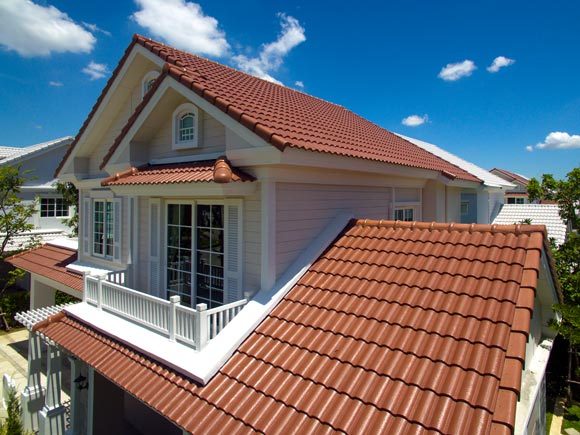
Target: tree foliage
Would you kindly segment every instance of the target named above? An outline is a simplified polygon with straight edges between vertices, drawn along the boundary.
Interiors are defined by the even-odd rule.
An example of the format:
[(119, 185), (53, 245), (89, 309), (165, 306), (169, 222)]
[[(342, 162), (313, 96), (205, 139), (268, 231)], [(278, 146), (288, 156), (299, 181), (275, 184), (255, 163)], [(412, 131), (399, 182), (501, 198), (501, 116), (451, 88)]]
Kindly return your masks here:
[(57, 182), (56, 184), (57, 192), (61, 194), (66, 205), (74, 207), (74, 211), (72, 216), (68, 219), (64, 219), (64, 223), (70, 228), (73, 235), (76, 236), (78, 235), (78, 213), (79, 201), (78, 190), (72, 183), (68, 182)]
[(543, 174), (541, 182), (534, 178), (530, 180), (528, 187), (529, 200), (539, 200), (543, 199), (554, 200), (558, 203), (560, 215), (564, 220), (570, 224), (573, 230), (568, 236), (564, 244), (559, 247), (552, 245), (552, 251), (563, 295), (563, 303), (555, 307), (562, 317), (562, 322), (552, 324), (574, 346), (580, 346), (580, 236), (577, 231), (579, 227), (578, 207), (580, 206), (580, 168), (575, 168), (562, 180), (557, 180), (550, 174)]
[(9, 387), (7, 394), (7, 418), (2, 422), (0, 422), (0, 435), (22, 435), (26, 433), (23, 428), (21, 417), (21, 406), (16, 389), (13, 387)]
[(36, 209), (35, 204), (25, 204), (18, 196), (22, 186), (27, 179), (21, 172), (19, 167), (7, 166), (2, 166), (0, 169), (0, 258), (3, 258), (7, 247), (14, 239), (18, 235), (25, 232), (31, 231), (34, 227), (29, 221)]

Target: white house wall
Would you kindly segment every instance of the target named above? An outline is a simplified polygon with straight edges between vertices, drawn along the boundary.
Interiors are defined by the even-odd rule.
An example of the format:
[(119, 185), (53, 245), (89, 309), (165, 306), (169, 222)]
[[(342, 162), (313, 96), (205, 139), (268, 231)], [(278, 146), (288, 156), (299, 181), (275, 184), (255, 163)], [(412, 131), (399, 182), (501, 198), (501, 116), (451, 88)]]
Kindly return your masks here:
[(325, 227), (330, 221), (342, 211), (352, 211), (355, 217), (374, 219), (391, 219), (391, 207), (392, 189), (388, 187), (368, 187), (307, 184), (276, 183), (276, 274), (278, 278), (297, 257)]

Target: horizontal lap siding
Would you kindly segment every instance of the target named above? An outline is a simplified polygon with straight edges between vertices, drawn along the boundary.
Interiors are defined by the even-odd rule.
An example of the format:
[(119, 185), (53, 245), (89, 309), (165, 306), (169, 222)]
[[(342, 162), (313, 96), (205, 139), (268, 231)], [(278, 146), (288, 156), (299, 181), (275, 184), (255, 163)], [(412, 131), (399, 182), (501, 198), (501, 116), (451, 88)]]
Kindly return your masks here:
[(243, 225), (244, 229), (243, 237), (244, 249), (244, 296), (249, 297), (260, 289), (261, 275), (261, 206), (260, 197), (259, 193), (246, 198), (243, 205), (244, 213)]
[(190, 148), (182, 150), (172, 150), (172, 143), (173, 139), (172, 134), (173, 122), (169, 114), (167, 119), (147, 146), (150, 159), (161, 158), (176, 157), (184, 155), (189, 155), (210, 153), (225, 152), (225, 145), (226, 141), (225, 134), (225, 127), (215, 119), (204, 112), (200, 110), (200, 115), (203, 121), (202, 130), (202, 137), (198, 148)]
[(389, 219), (391, 202), (391, 188), (380, 188), (353, 186), (342, 186), (278, 183), (277, 187), (276, 228), (276, 269), (278, 278), (286, 269), (325, 227), (333, 218), (342, 212), (349, 211), (357, 218), (382, 219)]

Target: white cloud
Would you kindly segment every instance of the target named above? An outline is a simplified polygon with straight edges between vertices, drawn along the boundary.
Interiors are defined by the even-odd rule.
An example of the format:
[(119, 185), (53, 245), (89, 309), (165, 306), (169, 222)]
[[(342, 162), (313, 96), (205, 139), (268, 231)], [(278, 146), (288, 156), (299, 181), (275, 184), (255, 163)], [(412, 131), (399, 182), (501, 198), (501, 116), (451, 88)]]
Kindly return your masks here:
[(25, 57), (42, 56), (47, 56), (53, 53), (71, 52), (76, 53), (87, 53), (92, 51), (97, 39), (89, 32), (76, 23), (63, 12), (51, 5), (43, 6), (36, 4), (29, 0), (0, 0), (0, 45)]
[(100, 79), (104, 77), (109, 74), (108, 66), (105, 64), (101, 64), (91, 61), (86, 67), (82, 69), (82, 72), (88, 75), (91, 80), (95, 80)]
[(130, 17), (147, 30), (154, 36), (162, 39), (174, 47), (195, 53), (219, 57), (226, 55), (230, 48), (223, 31), (219, 29), (217, 19), (204, 14), (200, 5), (196, 3), (188, 2), (184, 0), (135, 0), (140, 9)]
[(294, 85), (298, 88), (303, 89), (305, 85), (304, 84), (302, 81), (295, 81)]
[(488, 72), (495, 73), (499, 71), (500, 69), (511, 65), (515, 63), (515, 60), (503, 56), (499, 56), (494, 59), (492, 63), (487, 69)]
[(454, 63), (450, 63), (443, 67), (438, 75), (438, 77), (446, 81), (455, 81), (463, 77), (470, 76), (477, 67), (473, 61), (469, 60), (463, 60), (465, 61)]
[(239, 68), (248, 73), (258, 77), (275, 83), (282, 84), (281, 82), (272, 77), (271, 73), (277, 71), (282, 64), (285, 56), (295, 47), (306, 40), (305, 31), (296, 18), (280, 13), (278, 15), (280, 19), (282, 29), (276, 41), (262, 45), (261, 49), (257, 57), (249, 57), (245, 55), (238, 55), (231, 58)]
[(529, 145), (527, 147), (526, 145), (526, 150), (529, 152), (533, 152), (533, 148), (534, 150), (533, 146)]
[(426, 114), (422, 116), (414, 114), (409, 116), (405, 118), (401, 121), (403, 125), (411, 127), (416, 127), (428, 122), (428, 115)]
[(63, 85), (63, 83), (59, 81), (49, 81), (49, 86), (56, 87), (62, 87)]
[[(552, 150), (567, 149), (580, 149), (580, 135), (571, 135), (566, 132), (550, 132), (546, 137), (543, 142), (536, 144), (535, 147), (537, 149), (548, 149)], [(532, 146), (528, 146), (525, 148), (529, 151), (533, 150)]]
[(85, 28), (89, 29), (91, 32), (96, 33), (100, 33), (104, 34), (108, 36), (111, 36), (111, 32), (102, 29), (95, 24), (88, 23), (83, 21), (82, 24)]

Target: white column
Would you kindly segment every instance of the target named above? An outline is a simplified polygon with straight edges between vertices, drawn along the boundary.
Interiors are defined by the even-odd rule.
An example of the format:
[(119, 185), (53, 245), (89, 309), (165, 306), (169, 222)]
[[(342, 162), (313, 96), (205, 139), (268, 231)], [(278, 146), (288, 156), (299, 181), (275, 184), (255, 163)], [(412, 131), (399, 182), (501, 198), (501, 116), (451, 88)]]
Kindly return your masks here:
[(39, 427), (39, 412), (42, 408), (44, 404), (45, 391), (41, 384), (41, 363), (42, 359), (41, 350), (41, 341), (39, 335), (35, 332), (29, 332), (28, 349), (28, 376), (27, 385), (22, 392), (21, 399), (23, 424), (26, 431), (37, 431)]
[(477, 192), (477, 224), (490, 224), (490, 217), (491, 213), (490, 206), (490, 195), (488, 190), (481, 188), (479, 188)]
[(268, 290), (272, 288), (276, 280), (276, 186), (276, 182), (269, 180), (263, 180), (261, 183), (261, 290)]
[(61, 435), (65, 433), (65, 408), (61, 402), (61, 356), (60, 352), (56, 346), (49, 344), (47, 346), (47, 382), (45, 400), (44, 406), (40, 412), (39, 425), (39, 431), (40, 435)]
[[(77, 434), (81, 435), (86, 433), (87, 402), (88, 382), (87, 372), (86, 367), (83, 371), (83, 368), (87, 366), (81, 361), (75, 357), (69, 356), (70, 365), (71, 369), (70, 374), (71, 381), (70, 396), (71, 403), (70, 418), (70, 428), (68, 433), (76, 435)], [(83, 383), (74, 381), (78, 379), (84, 377), (85, 379)]]

